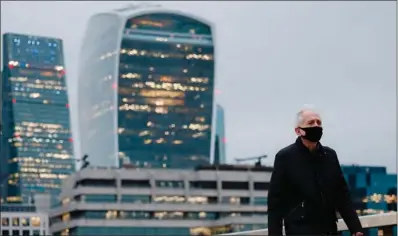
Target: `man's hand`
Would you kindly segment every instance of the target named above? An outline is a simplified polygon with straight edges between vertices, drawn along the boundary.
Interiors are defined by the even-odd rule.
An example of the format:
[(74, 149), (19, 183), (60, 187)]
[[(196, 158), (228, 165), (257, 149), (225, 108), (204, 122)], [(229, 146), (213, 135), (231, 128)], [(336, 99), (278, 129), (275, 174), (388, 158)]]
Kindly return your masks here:
[(361, 232), (357, 232), (352, 235), (354, 236), (361, 236), (365, 235)]

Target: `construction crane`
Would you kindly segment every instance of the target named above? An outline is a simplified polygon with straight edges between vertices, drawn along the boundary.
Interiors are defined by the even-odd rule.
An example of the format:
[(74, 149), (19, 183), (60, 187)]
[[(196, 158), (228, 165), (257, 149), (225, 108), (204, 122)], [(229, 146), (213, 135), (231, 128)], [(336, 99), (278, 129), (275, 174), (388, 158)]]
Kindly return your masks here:
[(235, 160), (237, 163), (242, 162), (253, 160), (258, 160), (255, 163), (255, 165), (256, 167), (261, 166), (261, 160), (266, 158), (269, 156), (265, 155), (262, 155), (257, 157), (241, 158), (235, 158)]
[(80, 166), (80, 170), (87, 168), (90, 164), (90, 162), (86, 159), (88, 159), (88, 155), (86, 154), (80, 159), (74, 159), (77, 161), (82, 163), (81, 168)]

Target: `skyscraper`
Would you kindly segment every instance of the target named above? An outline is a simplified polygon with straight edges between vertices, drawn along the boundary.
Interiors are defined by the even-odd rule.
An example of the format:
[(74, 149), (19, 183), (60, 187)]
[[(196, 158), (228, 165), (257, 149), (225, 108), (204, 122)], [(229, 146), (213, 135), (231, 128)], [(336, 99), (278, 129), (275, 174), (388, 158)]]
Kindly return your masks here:
[(213, 28), (211, 23), (192, 15), (155, 6), (139, 7), (134, 6), (95, 15), (89, 21), (81, 52), (79, 87), (79, 126), (81, 142), (81, 153), (90, 155), (90, 163), (101, 166), (116, 166), (126, 162), (139, 167), (182, 168), (192, 168), (200, 164), (210, 163), (212, 140), (212, 124), (214, 81), (214, 59)]
[(216, 122), (215, 127), (216, 131), (215, 138), (214, 159), (214, 164), (226, 164), (226, 144), (225, 127), (224, 110), (222, 106), (217, 104), (216, 107)]
[(69, 108), (68, 102), (62, 40), (54, 38), (8, 33), (3, 35), (3, 71), (1, 93), (1, 104), (2, 108), (1, 121), (3, 128), (3, 134), (1, 140), (1, 182), (4, 187), (3, 192), (9, 202), (27, 201), (35, 193), (44, 193), (57, 194), (61, 186), (61, 181), (74, 171), (72, 140), (70, 129)]

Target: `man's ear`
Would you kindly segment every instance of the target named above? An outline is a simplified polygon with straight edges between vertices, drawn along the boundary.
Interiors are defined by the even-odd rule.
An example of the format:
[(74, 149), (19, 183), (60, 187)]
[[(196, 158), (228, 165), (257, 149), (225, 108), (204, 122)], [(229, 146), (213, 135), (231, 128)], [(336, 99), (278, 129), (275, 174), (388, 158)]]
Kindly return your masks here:
[(300, 128), (296, 127), (295, 130), (296, 135), (301, 136), (302, 134), (301, 135), (302, 132)]
[(300, 129), (296, 127), (294, 130), (296, 134), (296, 135), (300, 135), (299, 130)]

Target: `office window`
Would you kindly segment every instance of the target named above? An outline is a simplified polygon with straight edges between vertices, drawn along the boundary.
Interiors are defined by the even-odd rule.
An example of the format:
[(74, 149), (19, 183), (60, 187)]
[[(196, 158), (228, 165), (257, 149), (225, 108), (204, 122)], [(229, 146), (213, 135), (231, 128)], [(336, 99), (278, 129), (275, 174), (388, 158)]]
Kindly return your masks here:
[(218, 217), (218, 213), (214, 212), (186, 212), (186, 219), (201, 219), (212, 220), (216, 220)]
[(151, 201), (151, 197), (147, 195), (122, 195), (121, 198), (121, 202), (124, 203), (150, 203)]
[(248, 204), (249, 200), (248, 198), (232, 197), (233, 196), (229, 197), (229, 196), (227, 197), (222, 197), (222, 203), (225, 204), (232, 204), (241, 205), (242, 203), (242, 199), (243, 201), (243, 205), (246, 204)]
[(254, 182), (254, 190), (268, 190), (269, 188), (269, 183), (267, 182)]
[(19, 226), (19, 218), (17, 217), (13, 217), (12, 220), (12, 226)]
[(5, 217), (3, 218), (1, 218), (1, 225), (4, 226), (9, 226), (10, 222), (9, 223), (9, 218)]
[(90, 187), (108, 187), (113, 188), (111, 187), (116, 187), (116, 183), (115, 180), (101, 180), (89, 179), (85, 179), (80, 181), (76, 184), (79, 186)]
[(23, 230), (22, 232), (22, 236), (29, 236), (30, 234), (29, 230)]
[(31, 225), (35, 227), (40, 227), (41, 221), (39, 217), (31, 217)]
[(33, 230), (33, 236), (40, 236), (40, 230)]
[(156, 181), (156, 186), (160, 188), (184, 188), (184, 182), (182, 181), (173, 181), (169, 180), (171, 181)]
[(263, 206), (267, 205), (267, 197), (254, 197), (254, 205), (265, 205)]
[(185, 197), (183, 196), (156, 196), (153, 198), (153, 202), (158, 203), (174, 203), (178, 204), (186, 202), (185, 201)]
[(217, 204), (218, 202), (218, 198), (216, 197), (211, 197), (195, 196), (190, 196), (187, 198), (187, 202), (193, 204)]
[(30, 223), (29, 218), (21, 218), (21, 225), (24, 226), (29, 226), (29, 221)]
[(190, 181), (190, 188), (195, 189), (217, 189), (217, 182), (215, 181)]
[(2, 236), (9, 236), (10, 235), (8, 230), (2, 230), (1, 233)]
[(12, 236), (19, 236), (19, 230), (12, 230)]
[(102, 194), (100, 195), (85, 195), (85, 202), (91, 202), (95, 203), (104, 202), (113, 203), (117, 201), (117, 196), (115, 195), (108, 195)]
[(100, 211), (96, 210), (98, 211), (85, 211), (82, 213), (82, 217), (84, 218), (91, 219), (104, 219), (106, 215), (106, 211)]
[(149, 188), (151, 187), (150, 182), (149, 180), (122, 180), (121, 183), (122, 187), (125, 188)]
[(249, 184), (248, 182), (228, 181), (223, 181), (222, 184), (222, 189), (231, 190), (248, 190), (249, 188)]

